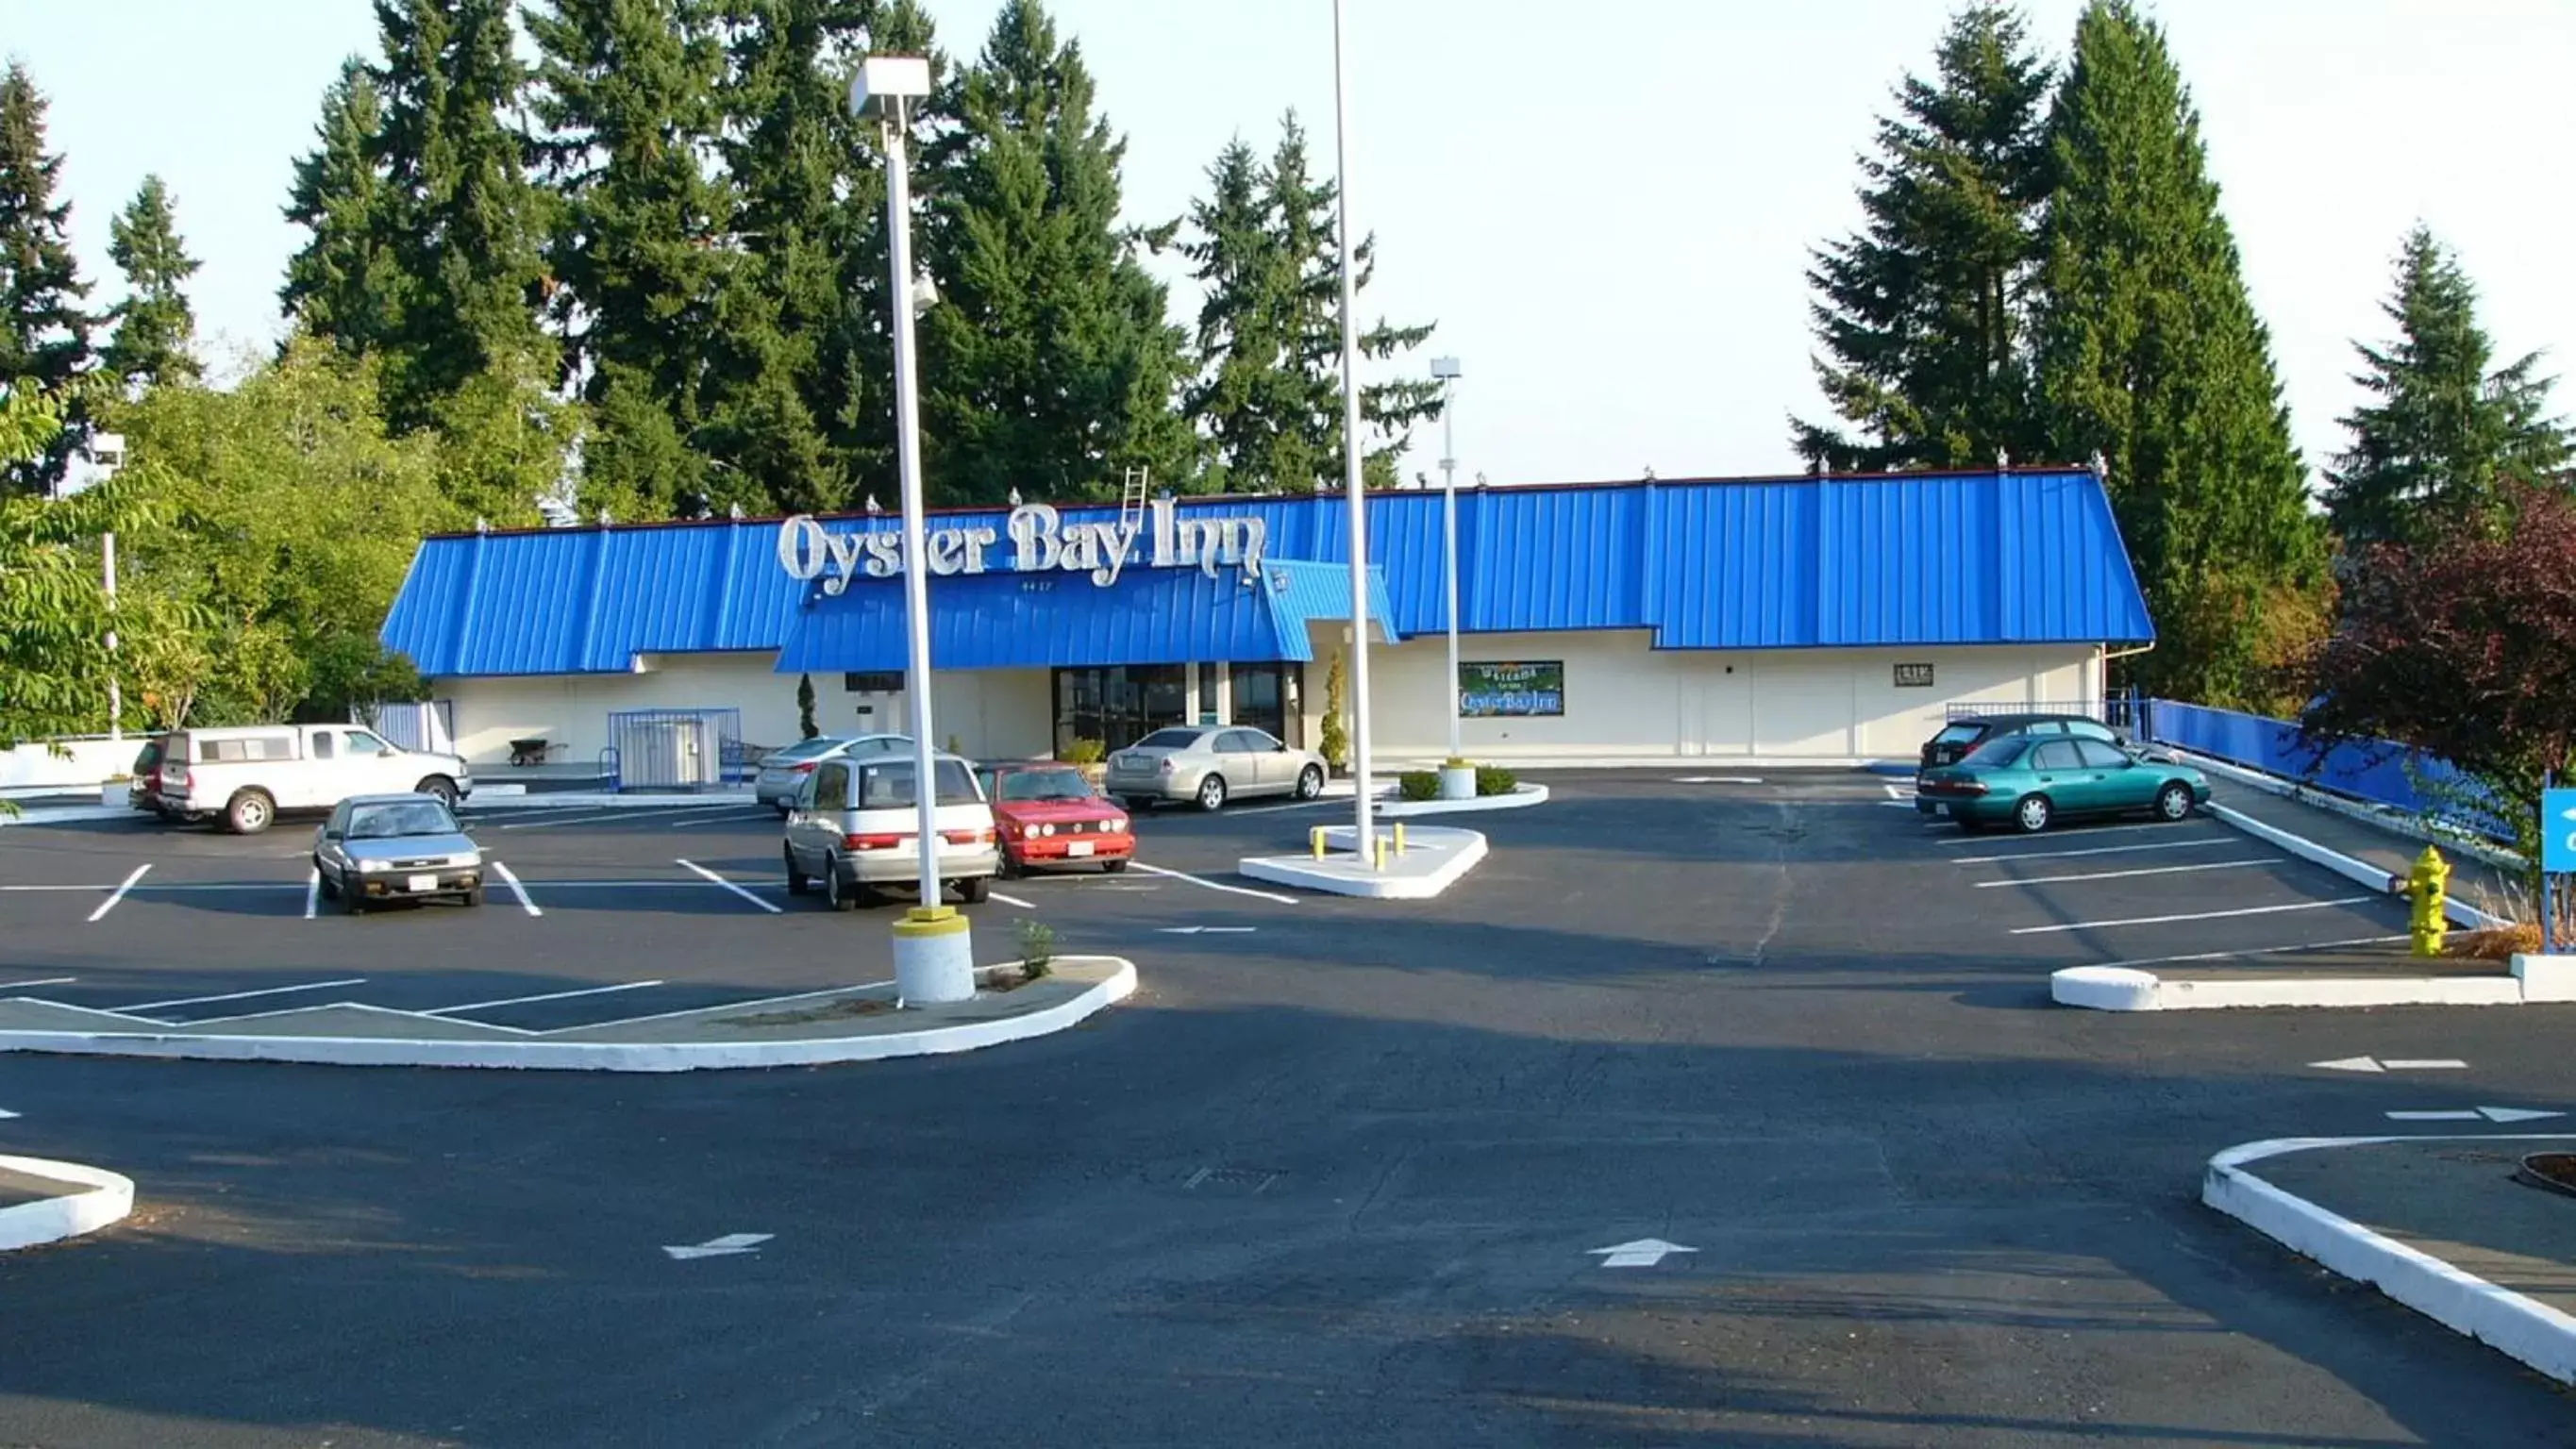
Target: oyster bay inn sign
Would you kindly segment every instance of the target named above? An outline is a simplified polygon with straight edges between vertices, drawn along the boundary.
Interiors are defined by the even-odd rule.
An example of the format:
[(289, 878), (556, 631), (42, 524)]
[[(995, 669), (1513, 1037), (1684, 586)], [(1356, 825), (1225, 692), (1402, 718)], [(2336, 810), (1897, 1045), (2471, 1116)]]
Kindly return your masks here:
[[(1266, 552), (1266, 521), (1254, 516), (1181, 517), (1170, 499), (1156, 499), (1146, 519), (1067, 523), (1052, 506), (1032, 503), (1013, 507), (999, 530), (983, 523), (926, 530), (923, 553), (933, 576), (978, 575), (1003, 567), (1022, 573), (1059, 572), (1086, 574), (1095, 586), (1109, 587), (1130, 564), (1160, 569), (1196, 567), (1213, 579), (1221, 568), (1237, 568), (1247, 583), (1257, 581)], [(777, 558), (784, 572), (801, 582), (819, 579), (825, 595), (841, 595), (853, 578), (888, 579), (903, 572), (900, 532), (889, 527), (863, 532), (832, 532), (810, 514), (784, 519), (777, 538)]]

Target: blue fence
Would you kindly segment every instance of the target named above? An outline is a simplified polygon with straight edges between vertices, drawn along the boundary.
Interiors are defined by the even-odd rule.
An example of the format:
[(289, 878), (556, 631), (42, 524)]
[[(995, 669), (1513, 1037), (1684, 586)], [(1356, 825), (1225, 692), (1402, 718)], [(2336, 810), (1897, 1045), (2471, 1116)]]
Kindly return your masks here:
[(2513, 834), (2495, 816), (2472, 803), (2485, 793), (2467, 776), (2441, 759), (2388, 741), (2348, 742), (2320, 750), (2303, 741), (2297, 726), (2278, 719), (2154, 698), (2148, 702), (2145, 733), (2150, 740), (2414, 815), (2445, 819), (2494, 839), (2510, 841)]

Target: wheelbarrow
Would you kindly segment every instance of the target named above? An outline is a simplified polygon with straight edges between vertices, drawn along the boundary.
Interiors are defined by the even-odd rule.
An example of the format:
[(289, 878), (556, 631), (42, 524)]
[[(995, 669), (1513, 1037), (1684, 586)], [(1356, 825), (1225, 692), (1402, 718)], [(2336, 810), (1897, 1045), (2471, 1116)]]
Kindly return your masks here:
[(549, 746), (548, 740), (542, 737), (514, 739), (509, 741), (510, 754), (508, 763), (513, 767), (542, 765), (546, 762)]

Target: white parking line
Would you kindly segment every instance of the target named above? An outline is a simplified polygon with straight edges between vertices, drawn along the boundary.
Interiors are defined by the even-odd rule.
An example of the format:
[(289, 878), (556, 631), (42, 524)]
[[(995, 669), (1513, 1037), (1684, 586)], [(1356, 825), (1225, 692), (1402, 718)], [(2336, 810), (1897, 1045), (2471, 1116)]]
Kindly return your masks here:
[(305, 891), (303, 918), (309, 920), (314, 919), (318, 911), (318, 886), (319, 878), (318, 867), (309, 873)]
[(708, 825), (734, 823), (780, 822), (784, 818), (772, 809), (752, 814), (723, 815), (709, 819), (671, 821), (666, 828), (677, 829), (699, 828)]
[[(2147, 831), (2168, 831), (2174, 828), (2172, 824), (2159, 822), (2133, 825), (2103, 826), (2090, 826), (2068, 834), (2075, 838), (2082, 838)], [(1937, 843), (1947, 847), (1991, 843), (1973, 836), (1967, 836)]]
[(2272, 914), (2341, 907), (2386, 899), (2381, 896), (2360, 896), (2321, 901), (2207, 912), (2060, 924), (2012, 929), (2010, 935), (2058, 933), (2081, 930), (2171, 923)]
[(510, 823), (497, 827), (503, 830), (527, 829), (603, 821), (656, 817), (664, 815), (697, 813), (720, 807), (689, 805), (683, 806), (634, 808)]
[(742, 1010), (780, 1005), (850, 992), (896, 985), (893, 980), (830, 988), (777, 997), (688, 1008), (605, 1022), (586, 1023), (581, 1026), (554, 1029), (558, 1031), (584, 1030), (664, 1020), (719, 1010)]
[(10, 990), (70, 983), (77, 980), (77, 976), (62, 976), (60, 977), (35, 979), (5, 983), (0, 983), (0, 990)]
[(107, 915), (152, 867), (148, 862), (137, 867), (87, 918), (88, 922), (95, 923)]
[(989, 892), (989, 899), (1024, 909), (1037, 909), (1036, 903), (998, 892)]
[(529, 917), (540, 917), (543, 913), (533, 902), (519, 880), (503, 862), (491, 859), (488, 863), (494, 873), (498, 874), (516, 897)]
[(2105, 967), (2131, 968), (2155, 965), (2234, 959), (2266, 955), (2289, 954), (2312, 951), (2391, 943), (2411, 939), (2407, 934), (2396, 934), (2248, 950), (2225, 950), (2113, 961), (2098, 964)]
[(1977, 883), (1977, 888), (2015, 888), (2054, 884), (2106, 880), (2251, 867), (2276, 866), (2292, 863), (2290, 857), (2257, 857), (2228, 861), (2171, 866), (2149, 867), (2032, 878), (2012, 878)]
[(1990, 864), (2029, 859), (2049, 859), (2083, 857), (2107, 854), (2205, 848), (2221, 845), (2242, 845), (2242, 837), (2232, 833), (2191, 840), (2060, 850), (2018, 852), (1953, 859), (1956, 865)]
[(762, 898), (715, 872), (684, 858), (675, 862), (680, 865), (769, 913), (776, 914), (783, 910), (780, 906)]
[(648, 980), (593, 988), (585, 988), (484, 1001), (422, 1011), (414, 1014), (433, 1017), (464, 1012), (656, 987), (664, 983), (659, 980)]
[(363, 983), (368, 978), (345, 978), (297, 985), (133, 1004), (117, 1008), (121, 1012), (135, 1013), (184, 1006), (335, 988)]
[(1133, 861), (1133, 868), (1155, 875), (1183, 881), (1213, 890), (1268, 900), (1283, 904), (1297, 904), (1296, 898), (1292, 896), (1215, 882), (1193, 875), (1148, 864), (1142, 861)]

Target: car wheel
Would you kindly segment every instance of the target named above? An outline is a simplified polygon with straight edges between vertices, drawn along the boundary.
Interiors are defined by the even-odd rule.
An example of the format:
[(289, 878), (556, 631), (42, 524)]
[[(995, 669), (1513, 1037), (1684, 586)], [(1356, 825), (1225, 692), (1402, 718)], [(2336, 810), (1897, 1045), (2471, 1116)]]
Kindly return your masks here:
[(1006, 848), (997, 849), (997, 863), (996, 872), (999, 877), (1006, 880), (1014, 879), (1024, 874), (1023, 867), (1011, 856)]
[(2014, 823), (2021, 832), (2032, 835), (2046, 830), (2053, 819), (2053, 808), (2048, 798), (2042, 795), (2030, 795), (2017, 802), (2014, 813)]
[(986, 877), (971, 877), (958, 881), (959, 894), (962, 901), (968, 904), (981, 904), (988, 898), (990, 879)]
[(1129, 861), (1123, 858), (1106, 860), (1102, 864), (1103, 873), (1115, 874), (1124, 872), (1128, 867)]
[(1296, 783), (1295, 798), (1302, 800), (1313, 800), (1322, 794), (1324, 783), (1323, 771), (1318, 767), (1310, 765), (1301, 771)]
[(467, 889), (461, 895), (462, 904), (469, 908), (480, 908), (484, 903), (485, 895), (484, 888), (478, 885)]
[(459, 797), (455, 784), (444, 776), (431, 776), (423, 779), (414, 786), (415, 792), (436, 798), (442, 806), (453, 809)]
[(2176, 782), (2164, 786), (2156, 798), (2155, 810), (2159, 818), (2169, 822), (2179, 822), (2189, 817), (2195, 804), (2192, 790), (2186, 785)]
[(239, 791), (228, 804), (224, 817), (228, 829), (237, 834), (250, 835), (263, 831), (273, 822), (275, 810), (273, 799), (262, 790), (252, 788)]
[(813, 883), (812, 879), (799, 868), (792, 846), (783, 849), (786, 885), (789, 895), (804, 895), (810, 893)]
[(365, 914), (368, 908), (368, 903), (360, 890), (353, 888), (345, 888), (341, 894), (341, 902), (348, 915), (355, 916)]
[(1226, 802), (1228, 794), (1228, 788), (1223, 776), (1211, 773), (1202, 780), (1195, 793), (1195, 800), (1201, 811), (1212, 812), (1221, 809)]
[(823, 863), (822, 879), (826, 905), (835, 912), (849, 912), (855, 910), (859, 902), (857, 889), (843, 882), (837, 859), (827, 854)]

